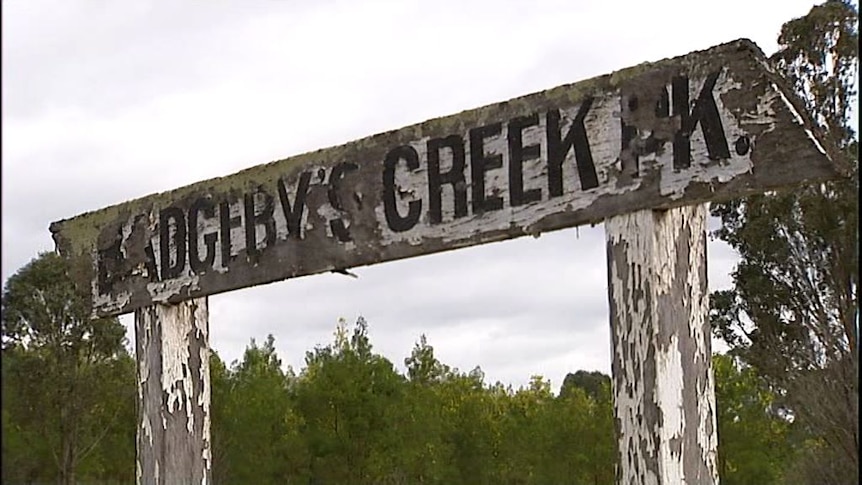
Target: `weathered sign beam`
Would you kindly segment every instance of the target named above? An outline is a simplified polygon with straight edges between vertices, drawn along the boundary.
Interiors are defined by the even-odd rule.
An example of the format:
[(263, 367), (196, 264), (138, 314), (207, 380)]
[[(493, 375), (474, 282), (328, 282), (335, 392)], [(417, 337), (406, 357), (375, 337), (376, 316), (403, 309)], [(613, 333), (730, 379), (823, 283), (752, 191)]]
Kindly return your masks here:
[(198, 484), (211, 483), (210, 408), (211, 390), (210, 385), (208, 329), (208, 299), (204, 297), (169, 305), (157, 304), (135, 311), (136, 350), (137, 358), (138, 417), (136, 452), (136, 482), (140, 484)]
[(608, 259), (608, 288), (612, 345), (612, 377), (618, 458), (617, 483), (647, 485), (718, 484), (716, 410), (714, 393), (706, 263), (706, 203), (662, 211), (645, 210), (613, 217), (605, 222)]
[(75, 262), (77, 280), (91, 289), (95, 315), (115, 315), (153, 304), (178, 301), (304, 275), (339, 270), (601, 221), (609, 217), (647, 208), (668, 208), (736, 197), (809, 180), (835, 177), (841, 168), (783, 86), (782, 80), (769, 70), (758, 47), (742, 39), (704, 51), (633, 68), (267, 164), (53, 223), (51, 229), (60, 252)]

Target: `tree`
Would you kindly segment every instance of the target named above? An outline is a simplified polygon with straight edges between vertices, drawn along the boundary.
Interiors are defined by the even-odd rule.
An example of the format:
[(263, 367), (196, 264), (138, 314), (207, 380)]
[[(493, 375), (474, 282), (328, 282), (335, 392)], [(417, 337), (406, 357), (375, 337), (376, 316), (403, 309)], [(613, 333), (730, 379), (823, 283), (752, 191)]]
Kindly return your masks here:
[(616, 439), (614, 429), (613, 405), (610, 376), (597, 371), (589, 372), (581, 370), (566, 375), (555, 404), (555, 413), (558, 417), (559, 424), (554, 427), (553, 437), (559, 449), (568, 450), (568, 456), (560, 451), (551, 455), (565, 457), (564, 463), (568, 474), (576, 477), (579, 483), (601, 484), (614, 482), (617, 458)]
[(409, 357), (404, 359), (409, 382), (405, 383), (404, 399), (395, 418), (399, 425), (399, 433), (402, 445), (396, 459), (398, 468), (402, 470), (407, 483), (445, 483), (454, 476), (453, 457), (453, 445), (447, 438), (450, 432), (451, 415), (444, 403), (443, 382), (453, 377), (451, 369), (436, 358), (433, 347), (428, 343), (425, 335), (421, 335), (419, 340), (414, 346)]
[(241, 362), (235, 362), (228, 374), (222, 364), (213, 369), (213, 409), (214, 441), (214, 456), (221, 461), (216, 464), (216, 477), (223, 483), (296, 483), (304, 476), (307, 451), (300, 433), (301, 422), (294, 412), (288, 389), (294, 376), (281, 370), (281, 362), (276, 353), (273, 336), (269, 335), (263, 345), (258, 345), (253, 339), (245, 351)]
[[(134, 418), (134, 398), (135, 394), (134, 363), (124, 347), (125, 330), (116, 318), (91, 319), (88, 301), (69, 279), (67, 263), (54, 253), (43, 253), (23, 267), (6, 282), (2, 297), (4, 479), (16, 475), (15, 481), (31, 479), (55, 479), (64, 484), (75, 483), (77, 471), (83, 471), (91, 478), (102, 478), (115, 473), (114, 479), (132, 479), (134, 471)], [(22, 465), (20, 469), (7, 469), (7, 463)]]
[(211, 427), (211, 434), (210, 438), (212, 462), (211, 467), (212, 484), (230, 483), (230, 470), (229, 459), (238, 447), (232, 447), (231, 430), (233, 417), (231, 416), (232, 404), (231, 373), (214, 349), (210, 355), (209, 363), (210, 367), (211, 397), (210, 411)]
[(794, 455), (790, 440), (791, 424), (774, 404), (776, 396), (771, 392), (752, 368), (740, 365), (730, 355), (715, 355), (713, 359), (719, 443), (718, 456), (719, 475), (723, 484), (734, 485), (763, 485), (785, 483), (785, 473)]
[(420, 337), (420, 341), (415, 344), (410, 356), (404, 359), (404, 363), (407, 369), (407, 376), (411, 382), (427, 385), (432, 382), (438, 382), (447, 377), (450, 373), (450, 369), (445, 365), (439, 362), (434, 355), (434, 351), (433, 347), (427, 343), (426, 337), (423, 333)]
[(476, 484), (494, 483), (494, 466), (498, 464), (495, 459), (499, 454), (500, 437), (499, 422), (500, 413), (493, 397), (484, 386), (484, 374), (478, 366), (466, 374), (455, 369), (445, 378), (437, 389), (442, 409), (444, 427), (441, 435), (450, 453), (450, 465), (445, 471), (442, 483), (453, 483)]
[(711, 319), (715, 333), (729, 344), (732, 354), (751, 366), (780, 397), (780, 403), (794, 415), (797, 425), (808, 432), (812, 446), (797, 477), (809, 473), (814, 483), (855, 483), (858, 473), (858, 143), (848, 121), (856, 94), (853, 90), (858, 63), (858, 11), (847, 1), (831, 0), (814, 8), (804, 17), (785, 23), (779, 38), (780, 49), (770, 60), (796, 89), (821, 131), (840, 146), (852, 167), (852, 175), (841, 180), (755, 196), (713, 206), (712, 214), (721, 218), (722, 226), (714, 234), (736, 250), (741, 258), (732, 275), (732, 289), (713, 293)]
[(611, 383), (610, 376), (597, 371), (588, 372), (583, 370), (579, 370), (573, 374), (569, 372), (565, 377), (559, 393), (560, 397), (564, 397), (573, 391), (576, 387), (581, 389), (588, 395), (595, 400), (601, 400), (606, 390), (610, 389)]
[(306, 353), (306, 367), (301, 373), (293, 390), (297, 414), (303, 423), (303, 433), (308, 446), (310, 476), (321, 483), (399, 483), (403, 471), (397, 469), (396, 460), (400, 447), (401, 424), (395, 420), (403, 401), (403, 377), (396, 372), (391, 362), (372, 351), (366, 321), (359, 317), (350, 335), (342, 320), (336, 330), (334, 343)]

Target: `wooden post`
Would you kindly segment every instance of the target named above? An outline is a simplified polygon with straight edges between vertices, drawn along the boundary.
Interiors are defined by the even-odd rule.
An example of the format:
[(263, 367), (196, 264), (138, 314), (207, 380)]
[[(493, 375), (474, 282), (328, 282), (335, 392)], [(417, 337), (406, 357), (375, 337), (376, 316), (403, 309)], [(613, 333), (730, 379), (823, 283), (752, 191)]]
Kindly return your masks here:
[(718, 484), (716, 419), (708, 309), (708, 293), (706, 271), (706, 204), (660, 211), (644, 210), (611, 218), (605, 221), (608, 258), (609, 291), (612, 346), (612, 371), (618, 455), (617, 484)]
[(211, 458), (210, 441), (210, 389), (207, 297), (188, 300), (174, 305), (155, 304), (136, 310), (135, 317), (138, 387), (138, 415), (136, 476), (138, 484), (204, 484), (210, 481)]

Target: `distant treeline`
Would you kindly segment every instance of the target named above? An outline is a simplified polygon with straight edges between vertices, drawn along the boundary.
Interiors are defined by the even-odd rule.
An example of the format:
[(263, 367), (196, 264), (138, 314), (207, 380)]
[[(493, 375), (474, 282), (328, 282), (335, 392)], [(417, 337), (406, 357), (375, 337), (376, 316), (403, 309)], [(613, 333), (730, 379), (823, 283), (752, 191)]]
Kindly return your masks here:
[[(549, 381), (534, 375), (529, 385), (516, 390), (501, 384), (487, 385), (480, 367), (465, 373), (441, 363), (423, 335), (405, 360), (406, 374), (400, 374), (389, 360), (373, 352), (365, 321), (360, 318), (352, 328), (339, 324), (333, 342), (307, 352), (303, 369), (284, 372), (271, 335), (261, 345), (252, 340), (241, 359), (228, 367), (214, 353), (211, 360), (212, 396), (212, 482), (226, 484), (614, 484), (616, 453), (610, 379), (602, 373), (581, 371), (568, 374), (555, 396)], [(3, 349), (3, 483), (132, 483), (135, 479), (135, 360), (119, 345), (102, 359), (61, 372), (77, 372), (79, 389), (64, 388), (62, 381), (46, 387), (44, 379), (56, 371), (46, 352), (14, 344)], [(783, 466), (792, 456), (792, 424), (771, 410), (771, 397), (748, 371), (740, 370), (729, 357), (715, 356), (722, 483), (780, 483)], [(48, 412), (81, 413), (77, 422), (76, 457), (69, 474), (61, 472), (64, 452), (71, 443), (60, 420)], [(64, 398), (80, 399), (77, 406), (62, 408), (57, 401)]]

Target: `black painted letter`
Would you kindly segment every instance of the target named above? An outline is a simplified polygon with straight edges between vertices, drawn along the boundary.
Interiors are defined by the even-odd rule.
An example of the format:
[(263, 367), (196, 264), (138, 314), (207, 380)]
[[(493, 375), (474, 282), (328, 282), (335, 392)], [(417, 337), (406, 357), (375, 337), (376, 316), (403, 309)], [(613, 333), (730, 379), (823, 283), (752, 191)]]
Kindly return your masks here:
[[(276, 237), (276, 230), (273, 216), (274, 210), (273, 197), (259, 187), (257, 192), (244, 194), (244, 210), (246, 245), (246, 252), (249, 257), (254, 259), (258, 257), (261, 251), (257, 246), (257, 238), (256, 233), (257, 226), (263, 226), (265, 231), (264, 238), (264, 248), (271, 247), (275, 241)], [(263, 207), (259, 213), (256, 209), (256, 194), (262, 195), (264, 200)]]
[[(437, 138), (427, 141), (429, 202), (429, 215), (430, 223), (434, 224), (442, 222), (442, 185), (449, 184), (453, 187), (454, 207), (454, 217), (459, 218), (467, 215), (467, 190), (465, 176), (465, 153), (463, 137), (457, 135), (451, 135), (444, 138)], [(452, 168), (444, 173), (440, 173), (440, 150), (447, 147), (452, 153)]]
[(547, 113), (548, 167), (549, 193), (551, 197), (561, 196), (563, 192), (563, 178), (562, 165), (570, 148), (574, 148), (574, 152), (581, 186), (584, 191), (598, 186), (598, 179), (593, 161), (584, 123), (584, 119), (591, 106), (593, 99), (589, 97), (582, 102), (566, 136), (562, 138), (560, 122), (561, 115), (558, 109), (551, 109)]
[(310, 172), (303, 172), (300, 176), (297, 189), (293, 204), (290, 202), (283, 179), (279, 178), (277, 182), (277, 188), (283, 212), (287, 225), (287, 238), (293, 237), (298, 239), (302, 239), (301, 225), (303, 213), (305, 209), (306, 200), (312, 175)]
[(502, 154), (496, 154), (487, 156), (484, 151), (484, 144), (485, 138), (501, 134), (501, 123), (494, 123), (489, 125), (474, 128), (469, 131), (470, 147), (472, 202), (473, 214), (480, 214), (486, 211), (503, 209), (503, 198), (498, 196), (487, 197), (485, 190), (485, 172), (502, 167)]
[(201, 213), (205, 218), (210, 218), (214, 217), (214, 206), (210, 200), (205, 198), (198, 198), (189, 209), (188, 220), (188, 249), (190, 266), (195, 275), (212, 268), (215, 257), (215, 244), (218, 237), (216, 233), (208, 233), (203, 236), (203, 240), (206, 251), (203, 259), (200, 258), (198, 245), (198, 217)]
[(730, 158), (730, 153), (718, 109), (713, 96), (713, 90), (720, 72), (716, 71), (708, 76), (695, 102), (693, 109), (689, 113), (689, 80), (685, 77), (675, 77), (672, 82), (673, 115), (680, 116), (681, 128), (675, 135), (673, 145), (673, 164), (675, 169), (689, 168), (691, 161), (690, 137), (699, 122), (705, 141), (709, 158), (713, 160)]
[(241, 217), (231, 217), (230, 212), (230, 204), (227, 202), (221, 202), (219, 205), (220, 231), (221, 251), (221, 263), (222, 267), (227, 268), (229, 264), (234, 258), (231, 247), (231, 230), (241, 226)]
[(395, 182), (395, 174), (398, 163), (403, 159), (409, 171), (419, 169), (419, 156), (415, 149), (408, 145), (402, 145), (391, 150), (386, 156), (384, 161), (383, 182), (383, 197), (385, 217), (389, 228), (395, 232), (407, 231), (416, 225), (420, 217), (422, 204), (421, 200), (415, 200), (408, 202), (408, 214), (402, 217), (398, 212), (397, 201), (401, 191)]
[[(185, 217), (182, 209), (175, 207), (168, 207), (160, 211), (160, 219), (159, 223), (160, 241), (161, 279), (164, 280), (174, 278), (180, 275), (185, 267), (186, 259), (186, 226)], [(171, 261), (171, 249), (174, 248), (176, 253), (175, 261)], [(174, 230), (170, 231), (172, 225)]]
[(113, 242), (110, 246), (98, 250), (97, 265), (97, 287), (100, 295), (110, 294), (114, 283), (123, 279), (121, 268), (123, 267), (123, 256), (121, 251), (122, 241), (122, 228), (118, 227), (113, 238)]
[(523, 185), (523, 161), (540, 158), (540, 146), (536, 144), (523, 146), (523, 130), (528, 127), (539, 125), (539, 119), (538, 112), (531, 115), (511, 119), (508, 125), (509, 170), (510, 205), (514, 207), (527, 203), (541, 200), (541, 189), (535, 188), (525, 191)]

